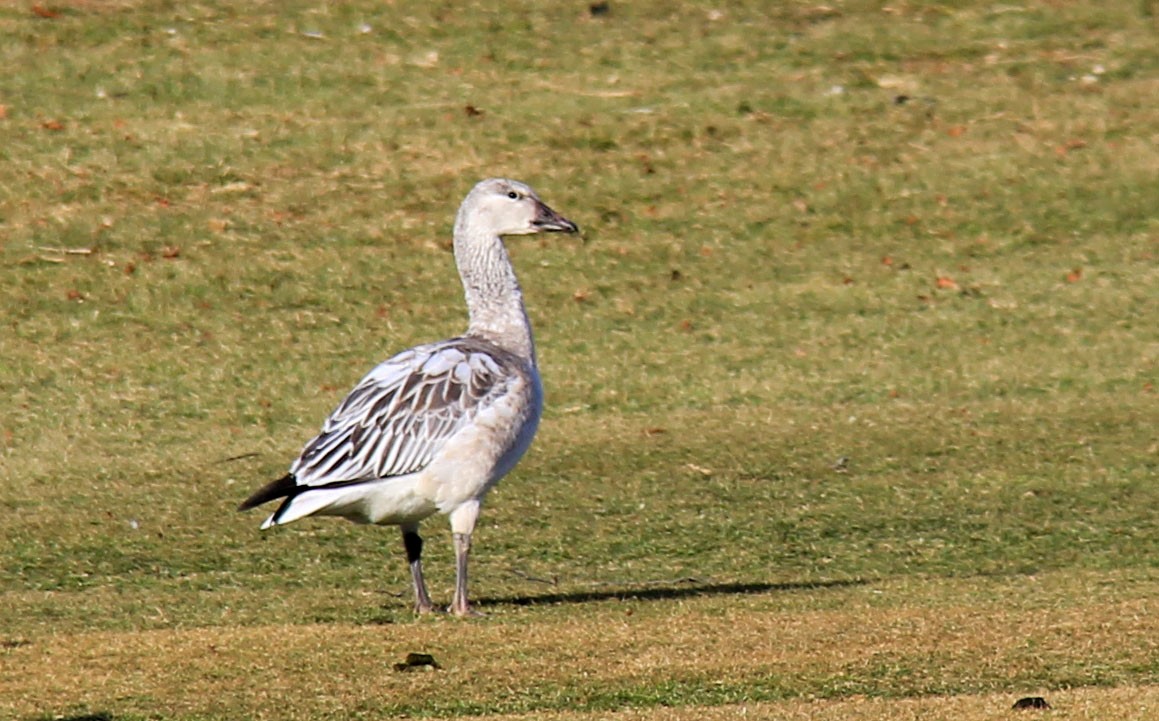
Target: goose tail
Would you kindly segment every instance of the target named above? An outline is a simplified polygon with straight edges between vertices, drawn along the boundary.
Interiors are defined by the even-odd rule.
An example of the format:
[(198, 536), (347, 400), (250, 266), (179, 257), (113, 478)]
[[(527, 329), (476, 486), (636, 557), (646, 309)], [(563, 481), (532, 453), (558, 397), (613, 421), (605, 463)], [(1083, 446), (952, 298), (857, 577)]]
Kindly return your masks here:
[(276, 499), (289, 497), (297, 492), (298, 488), (294, 475), (289, 473), (284, 476), (267, 484), (255, 492), (238, 506), (238, 511), (246, 511)]

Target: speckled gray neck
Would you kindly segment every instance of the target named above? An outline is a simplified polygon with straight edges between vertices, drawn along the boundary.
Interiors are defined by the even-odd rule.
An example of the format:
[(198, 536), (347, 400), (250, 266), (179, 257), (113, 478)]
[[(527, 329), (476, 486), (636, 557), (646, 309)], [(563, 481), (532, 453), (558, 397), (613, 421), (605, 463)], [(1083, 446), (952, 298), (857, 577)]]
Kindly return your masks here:
[(520, 287), (502, 239), (491, 231), (482, 229), (479, 220), (472, 215), (471, 195), (467, 197), (459, 211), (454, 228), (454, 254), (464, 289), (469, 316), (468, 334), (483, 338), (535, 364), (535, 346)]

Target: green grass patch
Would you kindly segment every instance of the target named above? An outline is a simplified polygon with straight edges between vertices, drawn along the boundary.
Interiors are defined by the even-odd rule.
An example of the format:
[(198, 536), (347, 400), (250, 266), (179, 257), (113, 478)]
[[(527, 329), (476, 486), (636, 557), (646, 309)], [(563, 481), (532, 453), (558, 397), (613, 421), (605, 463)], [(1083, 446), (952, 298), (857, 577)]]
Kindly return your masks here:
[[(1154, 587), (1159, 538), (1157, 359), (1159, 158), (1154, 18), (1137, 2), (1066, 5), (810, 3), (615, 3), (595, 17), (586, 4), (170, 3), (127, 1), (0, 6), (0, 83), (0, 394), (0, 716), (136, 719), (456, 717), (508, 714), (715, 714), (747, 702), (779, 714), (815, 698), (884, 719), (910, 701), (1061, 689), (1114, 693), (1154, 683)], [(495, 174), (525, 179), (584, 230), (582, 238), (516, 239), (509, 245), (530, 305), (548, 399), (535, 449), (489, 499), (476, 536), (472, 589), (489, 617), (477, 623), (412, 618), (399, 533), (321, 519), (259, 535), (257, 516), (233, 513), (238, 500), (285, 468), (344, 392), (376, 362), (407, 346), (461, 332), (465, 320), (448, 246), (455, 207), (474, 181)], [(437, 602), (449, 597), (453, 553), (443, 520), (426, 523), (429, 580)], [(415, 645), (435, 652), (446, 671), (397, 676), (390, 668)]]

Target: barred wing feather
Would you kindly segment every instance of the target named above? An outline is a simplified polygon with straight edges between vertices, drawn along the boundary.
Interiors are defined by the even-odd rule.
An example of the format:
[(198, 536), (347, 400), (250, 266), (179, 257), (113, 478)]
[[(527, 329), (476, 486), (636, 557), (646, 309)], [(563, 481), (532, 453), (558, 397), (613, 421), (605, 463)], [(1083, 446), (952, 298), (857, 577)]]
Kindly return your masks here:
[(511, 371), (509, 354), (484, 342), (466, 337), (406, 350), (376, 367), (353, 389), (326, 421), (320, 434), (311, 441), (290, 469), (298, 486), (316, 487), (348, 484), (403, 475), (418, 471), (429, 465), (449, 438), (471, 421), (482, 407), (506, 392)]

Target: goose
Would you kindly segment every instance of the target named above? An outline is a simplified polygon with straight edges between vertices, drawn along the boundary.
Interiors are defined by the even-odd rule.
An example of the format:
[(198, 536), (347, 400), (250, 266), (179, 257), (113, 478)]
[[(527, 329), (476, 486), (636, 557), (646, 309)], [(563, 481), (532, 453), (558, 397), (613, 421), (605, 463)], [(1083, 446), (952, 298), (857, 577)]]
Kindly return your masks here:
[(439, 512), (449, 517), (456, 560), (456, 583), (449, 611), (459, 616), (478, 615), (469, 605), (467, 568), (471, 539), (485, 494), (524, 456), (537, 429), (544, 404), (534, 342), (521, 291), (502, 237), (543, 232), (578, 232), (578, 226), (548, 207), (529, 186), (515, 180), (492, 178), (475, 184), (459, 208), (454, 227), (454, 256), (464, 290), (469, 319), (467, 331), (461, 336), (404, 350), (374, 367), (340, 403), (284, 475), (259, 489), (239, 505), (241, 512), (281, 498), (281, 505), (259, 526), (262, 530), (310, 516), (339, 516), (360, 524), (399, 526), (414, 588), (416, 613), (435, 611), (422, 574), (420, 522)]

